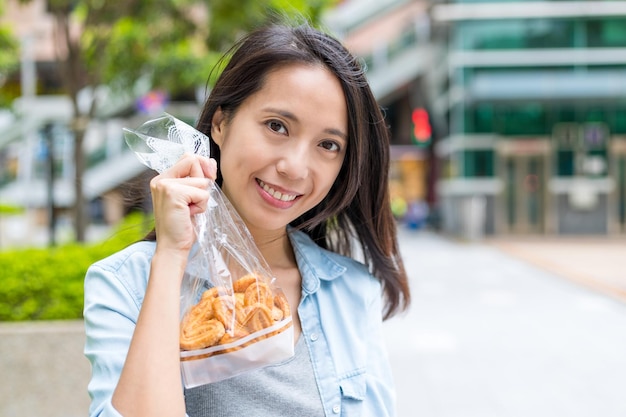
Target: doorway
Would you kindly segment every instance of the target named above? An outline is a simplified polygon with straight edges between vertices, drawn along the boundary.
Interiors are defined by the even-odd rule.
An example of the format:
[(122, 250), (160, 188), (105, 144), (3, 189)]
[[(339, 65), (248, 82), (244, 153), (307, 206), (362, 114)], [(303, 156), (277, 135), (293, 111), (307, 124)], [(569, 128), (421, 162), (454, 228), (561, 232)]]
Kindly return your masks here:
[(503, 157), (503, 174), (504, 189), (502, 206), (504, 210), (504, 225), (506, 232), (518, 234), (537, 234), (545, 232), (546, 202), (546, 184), (548, 179), (546, 165), (546, 159), (544, 155), (508, 155)]

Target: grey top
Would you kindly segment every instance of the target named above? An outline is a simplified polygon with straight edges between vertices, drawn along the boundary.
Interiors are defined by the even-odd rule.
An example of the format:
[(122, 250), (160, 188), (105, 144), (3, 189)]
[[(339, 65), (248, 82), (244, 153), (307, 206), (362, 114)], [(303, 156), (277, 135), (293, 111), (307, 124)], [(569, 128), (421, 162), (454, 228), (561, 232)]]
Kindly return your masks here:
[(302, 336), (296, 343), (294, 356), (284, 362), (248, 372), (226, 380), (185, 390), (186, 413), (191, 417), (278, 416), (324, 416), (324, 411), (316, 382), (308, 348)]

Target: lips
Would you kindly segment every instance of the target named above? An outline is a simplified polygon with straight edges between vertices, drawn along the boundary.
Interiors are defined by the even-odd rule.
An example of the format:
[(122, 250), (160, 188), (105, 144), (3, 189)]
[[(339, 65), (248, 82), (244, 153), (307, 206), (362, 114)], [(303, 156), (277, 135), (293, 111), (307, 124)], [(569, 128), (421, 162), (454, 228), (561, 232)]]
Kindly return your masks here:
[(273, 198), (280, 201), (285, 202), (291, 202), (301, 195), (300, 194), (287, 192), (288, 191), (278, 191), (268, 185), (261, 180), (260, 179), (256, 179), (260, 187), (268, 194)]

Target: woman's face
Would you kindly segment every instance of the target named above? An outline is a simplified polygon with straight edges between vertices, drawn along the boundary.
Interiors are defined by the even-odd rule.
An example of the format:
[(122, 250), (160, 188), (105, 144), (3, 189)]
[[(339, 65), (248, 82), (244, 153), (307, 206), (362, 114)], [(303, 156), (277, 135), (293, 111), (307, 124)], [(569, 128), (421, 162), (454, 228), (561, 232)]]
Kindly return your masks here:
[(331, 72), (320, 66), (293, 64), (275, 70), (267, 75), (263, 88), (243, 102), (229, 122), (219, 109), (213, 118), (212, 137), (220, 148), (221, 154), (222, 189), (249, 227), (253, 230), (282, 230), (289, 223), (318, 204), (327, 195), (341, 168), (348, 144), (348, 119), (345, 98), (339, 81)]

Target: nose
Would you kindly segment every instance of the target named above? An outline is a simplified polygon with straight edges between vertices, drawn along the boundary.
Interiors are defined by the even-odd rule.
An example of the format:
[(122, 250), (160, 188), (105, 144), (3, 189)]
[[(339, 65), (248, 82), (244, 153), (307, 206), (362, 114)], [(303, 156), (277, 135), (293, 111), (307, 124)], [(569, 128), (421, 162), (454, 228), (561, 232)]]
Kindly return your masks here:
[(291, 146), (286, 146), (279, 158), (276, 164), (276, 169), (279, 174), (286, 177), (291, 180), (299, 180), (307, 177), (309, 170), (309, 157), (307, 147), (303, 144), (292, 143)]

